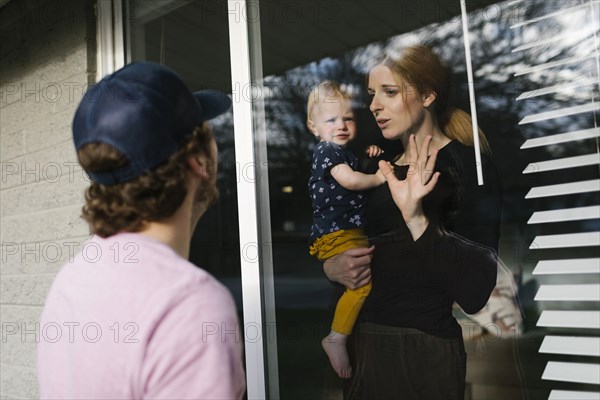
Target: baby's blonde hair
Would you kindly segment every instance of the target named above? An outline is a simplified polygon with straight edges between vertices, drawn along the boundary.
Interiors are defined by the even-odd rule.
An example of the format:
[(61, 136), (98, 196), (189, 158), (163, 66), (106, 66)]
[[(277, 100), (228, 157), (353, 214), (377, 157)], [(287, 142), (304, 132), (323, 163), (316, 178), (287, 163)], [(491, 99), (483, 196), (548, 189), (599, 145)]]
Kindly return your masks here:
[(327, 80), (320, 83), (315, 87), (313, 88), (308, 97), (307, 108), (307, 124), (312, 118), (315, 105), (325, 102), (331, 102), (335, 100), (343, 100), (352, 101), (352, 96), (346, 91), (342, 89), (339, 83)]

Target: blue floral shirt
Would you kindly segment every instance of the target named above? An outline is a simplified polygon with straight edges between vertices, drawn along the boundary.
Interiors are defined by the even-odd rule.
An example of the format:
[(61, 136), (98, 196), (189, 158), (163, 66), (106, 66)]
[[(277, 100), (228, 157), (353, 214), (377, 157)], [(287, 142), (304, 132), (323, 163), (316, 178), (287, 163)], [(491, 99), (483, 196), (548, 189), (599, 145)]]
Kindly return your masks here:
[(311, 198), (313, 210), (313, 221), (310, 239), (311, 243), (323, 235), (343, 229), (364, 228), (364, 211), (367, 197), (364, 192), (347, 190), (338, 183), (330, 173), (332, 167), (343, 163), (348, 165), (354, 170), (358, 170), (358, 159), (350, 150), (331, 142), (323, 142), (317, 144), (313, 153), (311, 176), (309, 180), (309, 193)]

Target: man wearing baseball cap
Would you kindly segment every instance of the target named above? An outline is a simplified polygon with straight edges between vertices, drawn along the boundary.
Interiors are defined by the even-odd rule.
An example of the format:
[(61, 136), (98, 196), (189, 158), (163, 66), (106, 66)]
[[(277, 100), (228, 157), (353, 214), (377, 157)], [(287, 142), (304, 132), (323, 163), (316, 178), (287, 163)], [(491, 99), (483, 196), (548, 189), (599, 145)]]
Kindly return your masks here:
[(73, 122), (73, 136), (79, 162), (92, 181), (85, 194), (84, 217), (94, 235), (83, 245), (81, 253), (63, 267), (56, 277), (48, 295), (41, 319), (38, 349), (38, 375), (41, 399), (240, 399), (245, 388), (241, 349), (242, 337), (232, 296), (214, 277), (187, 261), (192, 233), (200, 217), (217, 198), (216, 177), (217, 147), (206, 121), (228, 111), (232, 102), (224, 93), (209, 91), (192, 93), (174, 71), (157, 64), (137, 61), (103, 79), (86, 93), (78, 107)]

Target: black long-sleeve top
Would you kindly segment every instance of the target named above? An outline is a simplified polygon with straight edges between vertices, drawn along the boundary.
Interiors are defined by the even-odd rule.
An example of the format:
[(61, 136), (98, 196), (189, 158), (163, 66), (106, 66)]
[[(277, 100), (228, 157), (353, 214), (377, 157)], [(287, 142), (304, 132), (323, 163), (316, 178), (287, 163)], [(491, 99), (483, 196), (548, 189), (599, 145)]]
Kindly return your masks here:
[[(388, 185), (382, 185), (372, 192), (369, 199), (366, 215), (368, 223), (367, 234), (376, 248), (371, 266), (373, 288), (363, 307), (360, 319), (385, 325), (416, 328), (429, 333), (444, 337), (456, 337), (461, 335), (461, 329), (452, 315), (452, 305), (455, 301), (468, 313), (475, 313), (485, 305), (496, 282), (496, 254), (500, 217), (501, 195), (499, 179), (489, 159), (482, 156), (486, 186), (477, 187), (475, 163), (470, 161), (473, 157), (473, 149), (453, 141), (439, 150), (435, 170), (441, 172), (441, 177), (435, 188), (423, 201), (424, 212), (429, 219), (429, 225), (421, 237), (414, 241), (392, 197)], [(408, 167), (396, 167), (396, 174), (400, 180), (405, 178)], [(465, 237), (455, 234), (462, 233)]]

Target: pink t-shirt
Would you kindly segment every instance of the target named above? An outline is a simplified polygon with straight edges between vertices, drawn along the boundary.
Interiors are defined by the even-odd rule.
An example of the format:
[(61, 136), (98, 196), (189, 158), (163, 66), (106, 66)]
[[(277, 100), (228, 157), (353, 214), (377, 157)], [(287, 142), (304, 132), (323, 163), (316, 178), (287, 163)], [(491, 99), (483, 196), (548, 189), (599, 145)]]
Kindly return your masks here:
[(237, 317), (235, 305), (229, 291), (212, 276), (181, 257), (165, 244), (135, 233), (123, 233), (104, 239), (94, 236), (83, 247), (82, 252), (64, 266), (58, 274), (49, 293), (41, 319), (38, 349), (38, 375), (41, 399), (241, 399), (245, 386), (241, 349), (243, 338)]

